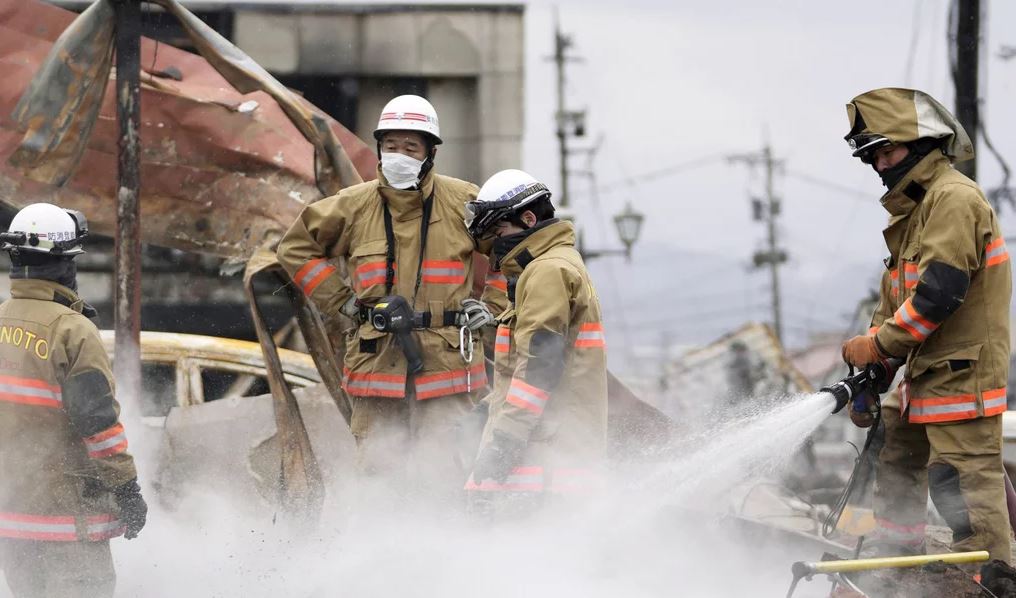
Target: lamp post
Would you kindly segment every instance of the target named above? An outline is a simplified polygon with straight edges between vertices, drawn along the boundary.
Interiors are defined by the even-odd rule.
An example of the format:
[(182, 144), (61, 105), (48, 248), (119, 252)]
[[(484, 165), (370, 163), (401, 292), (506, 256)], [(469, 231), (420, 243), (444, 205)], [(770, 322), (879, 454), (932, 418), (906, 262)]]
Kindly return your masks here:
[(614, 222), (620, 238), (625, 247), (625, 253), (626, 257), (630, 262), (631, 249), (634, 244), (639, 238), (644, 218), (643, 214), (634, 210), (630, 201), (627, 201), (623, 211), (614, 216)]
[(630, 261), (632, 247), (639, 238), (644, 218), (643, 214), (634, 210), (629, 200), (623, 210), (613, 217), (614, 223), (620, 239), (624, 246), (624, 250), (618, 249), (588, 250), (584, 247), (581, 235), (579, 239), (579, 251), (584, 260), (592, 259), (608, 255), (623, 255)]

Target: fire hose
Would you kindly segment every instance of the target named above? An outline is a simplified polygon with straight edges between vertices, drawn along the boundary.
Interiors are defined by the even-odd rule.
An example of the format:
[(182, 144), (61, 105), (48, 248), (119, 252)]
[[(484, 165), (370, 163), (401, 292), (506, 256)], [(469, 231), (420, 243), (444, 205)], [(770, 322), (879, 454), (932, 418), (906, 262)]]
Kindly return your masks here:
[[(837, 413), (853, 400), (855, 409), (860, 407), (874, 412), (874, 421), (868, 432), (865, 442), (855, 461), (855, 465), (843, 492), (823, 525), (823, 536), (828, 537), (834, 532), (856, 485), (856, 475), (877, 432), (881, 421), (881, 405), (879, 395), (888, 389), (898, 369), (905, 361), (900, 358), (888, 358), (869, 365), (856, 374), (851, 370), (847, 377), (818, 391), (830, 394), (835, 400), (835, 406), (832, 413)], [(1010, 528), (1016, 533), (1016, 492), (1007, 472), (1003, 468), (1007, 506), (1010, 516)], [(871, 400), (871, 405), (863, 404)]]
[(869, 365), (860, 372), (855, 374), (852, 367), (848, 376), (835, 384), (822, 388), (820, 392), (828, 393), (836, 400), (832, 414), (838, 413), (852, 400), (857, 400), (859, 404), (851, 408), (858, 408), (863, 397), (866, 401), (871, 401), (871, 405), (864, 404), (863, 408), (874, 412), (874, 420), (868, 432), (862, 449), (857, 455), (852, 472), (843, 491), (823, 525), (823, 537), (829, 537), (835, 531), (857, 483), (857, 475), (881, 424), (881, 412), (880, 393), (885, 392), (891, 384), (899, 367), (905, 362), (902, 358), (890, 358)]

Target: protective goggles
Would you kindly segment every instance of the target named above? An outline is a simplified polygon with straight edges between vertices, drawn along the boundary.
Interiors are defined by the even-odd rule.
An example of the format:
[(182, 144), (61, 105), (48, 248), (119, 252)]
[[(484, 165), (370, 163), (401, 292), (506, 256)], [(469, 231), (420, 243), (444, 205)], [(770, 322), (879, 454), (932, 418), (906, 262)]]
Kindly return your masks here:
[(540, 182), (517, 191), (512, 190), (493, 201), (472, 201), (467, 203), (465, 207), (465, 224), (470, 234), (477, 239), (485, 238), (491, 234), (491, 229), (500, 221), (508, 219), (522, 208), (536, 200), (550, 195), (549, 189)]
[(848, 138), (847, 141), (852, 151), (852, 156), (857, 157), (865, 164), (874, 164), (874, 155), (877, 150), (887, 146), (892, 145), (893, 141), (881, 135), (861, 133)]

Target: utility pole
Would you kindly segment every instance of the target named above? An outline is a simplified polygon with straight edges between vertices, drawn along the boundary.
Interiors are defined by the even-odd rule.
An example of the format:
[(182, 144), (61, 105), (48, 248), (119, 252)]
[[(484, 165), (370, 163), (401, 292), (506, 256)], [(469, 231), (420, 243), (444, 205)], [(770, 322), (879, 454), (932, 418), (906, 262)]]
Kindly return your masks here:
[(568, 206), (570, 197), (569, 192), (569, 178), (568, 159), (569, 151), (567, 145), (569, 136), (582, 137), (585, 132), (585, 111), (570, 111), (565, 108), (565, 84), (566, 78), (565, 69), (566, 63), (580, 61), (580, 58), (568, 56), (566, 52), (574, 44), (571, 36), (561, 32), (557, 11), (555, 9), (554, 55), (549, 58), (555, 62), (556, 72), (557, 107), (555, 118), (559, 149), (560, 188), (558, 205), (563, 208)]
[(139, 166), (140, 144), (140, 0), (114, 0), (116, 26), (116, 93), (119, 130), (118, 156), (117, 219), (115, 234), (114, 328), (115, 332), (114, 362), (115, 376), (119, 388), (129, 401), (139, 401), (141, 396), (140, 319), (141, 280), (140, 273), (140, 170)]
[[(980, 0), (958, 0), (955, 37), (956, 57), (953, 74), (956, 102), (956, 116), (966, 131), (976, 149), (979, 132), (979, 110), (978, 101), (981, 5)], [(956, 164), (957, 169), (972, 179), (976, 179), (977, 171), (977, 159), (976, 158)]]
[(756, 252), (753, 256), (753, 266), (757, 268), (769, 265), (770, 275), (773, 330), (778, 340), (783, 343), (779, 274), (779, 265), (787, 261), (787, 253), (778, 246), (776, 219), (781, 211), (781, 203), (774, 193), (774, 171), (782, 166), (782, 160), (774, 159), (770, 145), (767, 143), (760, 152), (729, 156), (728, 161), (732, 163), (744, 163), (751, 167), (761, 165), (765, 172), (765, 198), (751, 197), (754, 220), (765, 223), (767, 238), (767, 250)]

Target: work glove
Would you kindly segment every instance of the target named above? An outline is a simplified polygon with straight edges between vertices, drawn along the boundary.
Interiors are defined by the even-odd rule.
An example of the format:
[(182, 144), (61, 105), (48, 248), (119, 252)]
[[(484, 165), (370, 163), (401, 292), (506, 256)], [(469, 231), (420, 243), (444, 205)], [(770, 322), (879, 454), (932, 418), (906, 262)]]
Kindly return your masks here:
[(468, 298), (461, 301), (464, 318), (462, 324), (470, 330), (475, 332), (486, 326), (491, 326), (496, 324), (496, 319), (484, 303), (472, 298)]
[(842, 347), (842, 356), (845, 362), (857, 368), (862, 368), (868, 365), (886, 357), (880, 351), (875, 340), (875, 336), (863, 335), (858, 335), (845, 342)]
[(141, 494), (141, 490), (136, 478), (115, 489), (113, 493), (120, 511), (120, 519), (126, 526), (125, 539), (134, 539), (146, 524), (148, 508), (146, 503)]
[(874, 403), (873, 398), (868, 393), (868, 391), (863, 391), (853, 399), (848, 408), (848, 412), (851, 422), (856, 426), (860, 428), (869, 428), (874, 424), (875, 416), (871, 408)]
[(353, 295), (344, 303), (340, 309), (340, 313), (357, 322), (360, 322), (360, 304), (356, 295)]
[(473, 466), (472, 480), (477, 484), (489, 479), (499, 483), (503, 483), (511, 471), (519, 462), (524, 451), (526, 443), (500, 432), (494, 431), (492, 440), (482, 448)]

